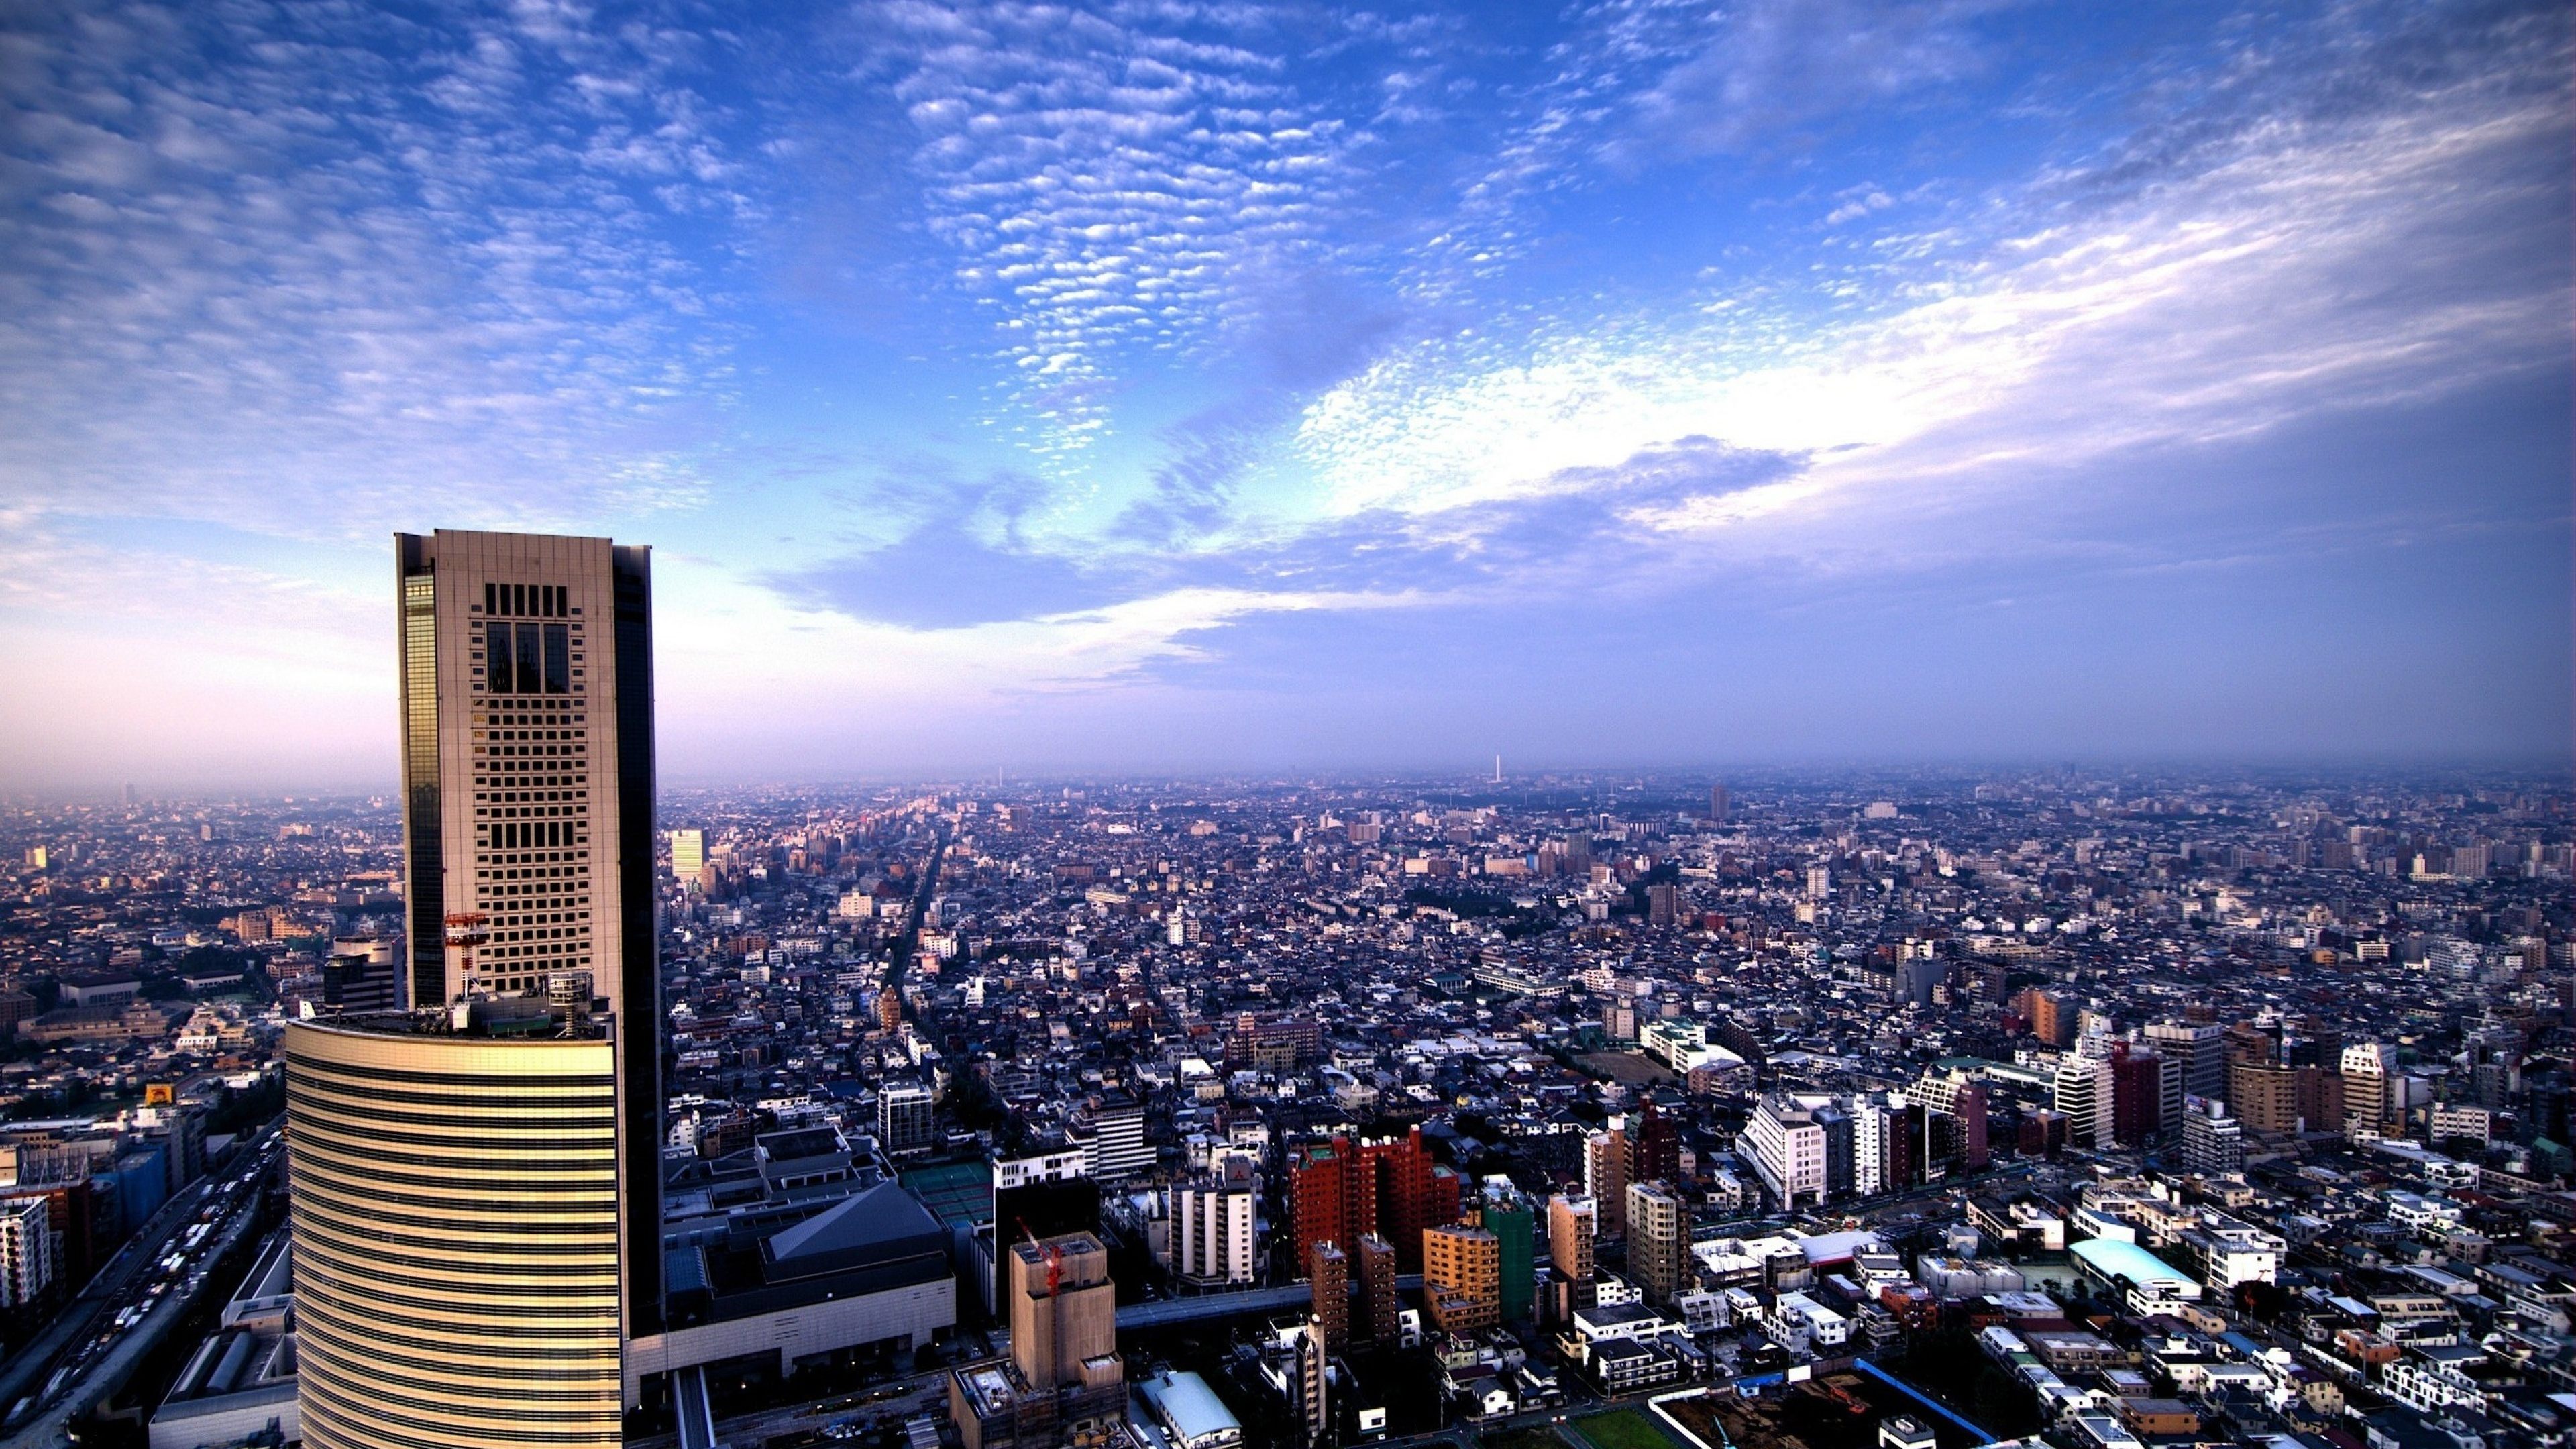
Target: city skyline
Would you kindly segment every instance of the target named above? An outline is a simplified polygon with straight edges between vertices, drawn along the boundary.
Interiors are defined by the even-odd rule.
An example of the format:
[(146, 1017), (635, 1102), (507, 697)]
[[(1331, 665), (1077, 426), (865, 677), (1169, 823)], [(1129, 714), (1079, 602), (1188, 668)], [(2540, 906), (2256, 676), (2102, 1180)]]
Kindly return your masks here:
[(1322, 5), (788, 7), (731, 30), (675, 8), (31, 10), (14, 17), (1, 258), (1, 661), (58, 688), (11, 690), (4, 790), (382, 789), (394, 779), (379, 552), (387, 533), (447, 526), (636, 538), (660, 551), (662, 764), (673, 782), (1249, 770), (1704, 766), (2060, 759), (2566, 762), (2571, 731), (2569, 16), (2544, 4), (2176, 5), (2081, 19), (2004, 6), (1761, 0), (1741, 5), (1425, 6), (1391, 17)]

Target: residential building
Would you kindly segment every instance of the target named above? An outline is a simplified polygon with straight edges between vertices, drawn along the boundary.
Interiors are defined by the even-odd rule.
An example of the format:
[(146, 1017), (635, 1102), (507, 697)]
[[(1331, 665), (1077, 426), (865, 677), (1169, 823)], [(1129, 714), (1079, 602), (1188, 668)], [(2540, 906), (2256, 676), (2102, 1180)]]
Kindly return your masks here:
[(1424, 1230), (1424, 1303), (1432, 1324), (1445, 1333), (1466, 1333), (1498, 1326), (1503, 1320), (1499, 1244), (1493, 1234), (1482, 1229), (1455, 1224)]

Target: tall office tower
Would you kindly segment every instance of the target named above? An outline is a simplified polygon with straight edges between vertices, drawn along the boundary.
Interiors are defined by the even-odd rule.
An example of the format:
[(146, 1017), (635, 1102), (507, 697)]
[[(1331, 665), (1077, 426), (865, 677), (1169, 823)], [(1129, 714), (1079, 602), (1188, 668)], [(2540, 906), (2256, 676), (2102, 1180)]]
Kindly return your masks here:
[(1401, 1336), (1400, 1306), (1397, 1291), (1397, 1261), (1393, 1244), (1374, 1234), (1361, 1237), (1357, 1246), (1362, 1297), (1366, 1306), (1368, 1331), (1372, 1341), (1382, 1346), (1393, 1346)]
[(2168, 1021), (2149, 1024), (2143, 1032), (2148, 1044), (2179, 1066), (2179, 1095), (2167, 1101), (2168, 1120), (2179, 1120), (2182, 1110), (2182, 1098), (2194, 1096), (2215, 1099), (2224, 1097), (2226, 1060), (2223, 1030), (2215, 1025)]
[[(653, 1004), (658, 992), (654, 931), (654, 752), (649, 550), (595, 539), (442, 531), (430, 536), (397, 535), (410, 1006), (443, 1007), (463, 996), (543, 990), (549, 973), (587, 970), (610, 1006)], [(648, 1031), (633, 1055), (648, 1062), (657, 1054)]]
[(670, 831), (672, 873), (675, 880), (685, 886), (696, 886), (705, 864), (705, 840), (703, 831), (695, 828)]
[(1723, 782), (1711, 785), (1710, 796), (1710, 819), (1714, 822), (1722, 823), (1728, 821), (1730, 801), (1728, 788)]
[(2062, 1058), (2053, 1081), (2053, 1108), (2066, 1116), (2069, 1146), (2085, 1148), (2111, 1144), (2114, 1082), (2108, 1039), (2097, 1035), (2088, 1036)]
[(1446, 1333), (1468, 1333), (1496, 1327), (1502, 1322), (1499, 1245), (1494, 1235), (1480, 1228), (1454, 1224), (1423, 1230), (1423, 1297), (1428, 1317), (1437, 1328)]
[(1594, 1292), (1596, 1208), (1590, 1198), (1551, 1197), (1548, 1214), (1548, 1247), (1554, 1300), (1550, 1305), (1551, 1316), (1560, 1323), (1569, 1320), (1574, 1312), (1594, 1305)]
[(1591, 1134), (1587, 1140), (1585, 1167), (1585, 1195), (1595, 1203), (1599, 1214), (1598, 1229), (1604, 1236), (1619, 1237), (1625, 1233), (1624, 1215), (1630, 1156), (1624, 1115), (1612, 1115), (1604, 1131)]
[(1249, 1285), (1254, 1280), (1254, 1195), (1249, 1181), (1225, 1182), (1206, 1181), (1175, 1188), (1171, 1205), (1172, 1265), (1177, 1277), (1199, 1286)]
[(659, 998), (652, 877), (654, 769), (649, 550), (593, 539), (445, 532), (397, 536), (397, 638), (410, 947), (400, 975), (411, 1014), (290, 1023), (285, 1043), (304, 1438), (318, 1449), (384, 1445), (617, 1444), (622, 1432), (624, 1342), (661, 1329)]
[(1349, 1310), (1349, 1265), (1347, 1256), (1334, 1242), (1320, 1242), (1312, 1246), (1306, 1256), (1310, 1285), (1310, 1319), (1321, 1327), (1327, 1351), (1338, 1352), (1347, 1345)]
[(1689, 1214), (1678, 1194), (1658, 1183), (1634, 1183), (1628, 1188), (1628, 1273), (1650, 1302), (1667, 1307), (1691, 1283), (1689, 1243)]

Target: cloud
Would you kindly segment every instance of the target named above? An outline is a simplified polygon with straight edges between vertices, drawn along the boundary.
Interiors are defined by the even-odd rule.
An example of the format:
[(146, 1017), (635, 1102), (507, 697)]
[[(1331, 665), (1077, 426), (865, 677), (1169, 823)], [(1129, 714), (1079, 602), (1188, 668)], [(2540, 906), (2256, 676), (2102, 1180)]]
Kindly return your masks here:
[(1066, 614), (1115, 604), (1130, 593), (1065, 559), (1016, 548), (996, 546), (953, 524), (943, 523), (917, 530), (894, 544), (835, 562), (769, 577), (768, 583), (786, 594), (857, 617), (921, 629), (945, 629)]
[(954, 251), (956, 284), (990, 310), (1008, 407), (995, 421), (1041, 458), (1080, 454), (1100, 438), (1136, 358), (1192, 355), (1254, 307), (1273, 273), (1311, 268), (1329, 251), (1350, 127), (1301, 96), (1288, 73), (1284, 30), (1259, 7), (1126, 6), (1090, 11), (1018, 2), (933, 6), (899, 0), (862, 11), (875, 59), (864, 77), (887, 86), (911, 125), (930, 234)]
[(58, 508), (255, 520), (288, 533), (379, 527), (434, 477), (450, 507), (529, 521), (688, 503), (704, 494), (685, 457), (730, 392), (723, 330), (707, 322), (721, 286), (673, 236), (682, 216), (748, 216), (720, 111), (688, 83), (698, 44), (631, 17), (621, 24), (569, 7), (423, 17), (329, 7), (172, 7), (130, 3), (16, 12), (6, 51), (8, 161), (0, 167), (0, 411), (14, 440), (7, 496)]
[[(1301, 416), (1296, 445), (1318, 474), (1326, 513), (1438, 511), (1551, 494), (1568, 478), (1690, 435), (1814, 460), (1812, 469), (1770, 487), (1637, 510), (1639, 525), (1700, 530), (1793, 507), (1835, 530), (1867, 536), (1888, 514), (2008, 492), (2039, 469), (2058, 474), (2125, 447), (2253, 433), (2312, 412), (2375, 406), (2565, 362), (2564, 86), (2534, 85), (2567, 55), (2562, 26), (2547, 46), (2505, 44), (2485, 65), (2347, 113), (2280, 97), (2274, 125), (2247, 124), (2147, 185), (2124, 191), (2075, 186), (2061, 173), (1989, 197), (1981, 207), (1982, 245), (1945, 238), (1911, 262), (1903, 236), (1818, 289), (1862, 288), (1878, 305), (1821, 311), (1793, 296), (1742, 304), (1721, 293), (1700, 310), (1553, 316), (1517, 339), (1487, 333), (1415, 343), (1323, 394)], [(2349, 77), (2305, 78), (2333, 89)]]
[(1679, 61), (1632, 103), (1633, 143), (1684, 155), (1781, 149), (1811, 142), (1815, 128), (1864, 110), (1883, 113), (1888, 103), (1955, 84), (1982, 73), (1991, 62), (1974, 22), (2001, 7), (1992, 3), (1873, 3), (1869, 0), (1747, 0), (1693, 16), (1684, 41), (1660, 7), (1636, 6), (1621, 16), (1629, 45), (1647, 44), (1645, 31)]

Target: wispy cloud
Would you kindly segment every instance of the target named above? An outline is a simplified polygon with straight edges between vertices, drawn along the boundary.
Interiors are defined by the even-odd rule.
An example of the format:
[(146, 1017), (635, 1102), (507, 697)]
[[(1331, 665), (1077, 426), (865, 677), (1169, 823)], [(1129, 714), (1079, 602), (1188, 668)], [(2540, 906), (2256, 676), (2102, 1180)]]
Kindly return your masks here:
[(1302, 36), (1284, 17), (1248, 5), (1140, 4), (1085, 8), (1007, 0), (950, 6), (891, 0), (867, 8), (881, 58), (864, 77), (888, 85), (915, 133), (930, 233), (956, 253), (956, 281), (989, 309), (1010, 408), (994, 420), (1042, 458), (1079, 453), (1111, 425), (1113, 397), (1133, 380), (1124, 365), (1146, 356), (1187, 357), (1246, 319), (1279, 274), (1311, 266), (1330, 248), (1352, 127), (1298, 91), (1285, 51)]
[(363, 519), (370, 532), (433, 478), (463, 506), (531, 520), (690, 499), (699, 491), (680, 456), (693, 440), (683, 421), (732, 392), (723, 328), (708, 320), (725, 283), (672, 241), (674, 227), (750, 213), (715, 106), (689, 83), (713, 42), (636, 14), (612, 23), (581, 7), (530, 3), (497, 13), (417, 16), (332, 6), (218, 7), (130, 4), (16, 9), (5, 49), (7, 163), (0, 167), (0, 407), (12, 432), (11, 498), (86, 511), (218, 516), (300, 532)]

